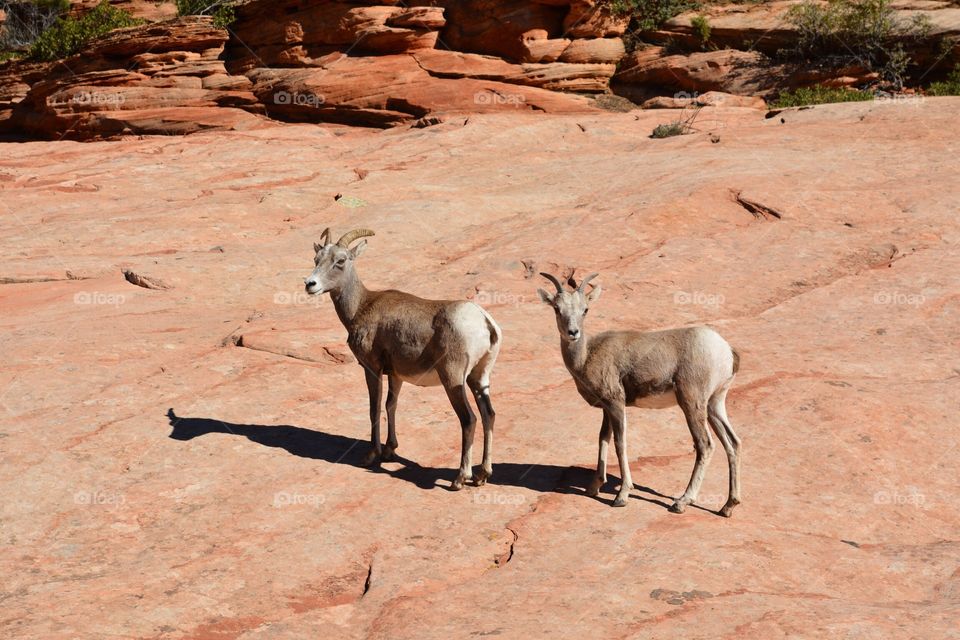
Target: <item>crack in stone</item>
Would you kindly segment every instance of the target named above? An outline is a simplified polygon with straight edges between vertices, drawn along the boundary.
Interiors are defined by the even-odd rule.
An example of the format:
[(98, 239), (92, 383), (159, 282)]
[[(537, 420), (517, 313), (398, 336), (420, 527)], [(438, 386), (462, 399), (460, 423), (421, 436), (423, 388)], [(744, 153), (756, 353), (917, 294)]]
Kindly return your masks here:
[(361, 599), (366, 596), (369, 591), (371, 586), (373, 567), (372, 560), (368, 565), (368, 569), (365, 580), (362, 592), (359, 598)]
[(515, 546), (519, 538), (519, 534), (514, 529), (507, 525), (505, 529), (511, 533), (513, 538), (509, 545), (508, 549), (505, 553), (500, 555), (495, 558), (494, 562), (497, 567), (502, 567), (511, 561), (515, 552)]

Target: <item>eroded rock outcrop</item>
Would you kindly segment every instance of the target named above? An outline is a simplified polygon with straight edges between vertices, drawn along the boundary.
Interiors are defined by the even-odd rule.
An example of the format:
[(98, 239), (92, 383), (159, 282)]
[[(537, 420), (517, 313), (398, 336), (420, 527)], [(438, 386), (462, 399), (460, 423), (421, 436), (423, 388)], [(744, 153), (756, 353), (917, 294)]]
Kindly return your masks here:
[[(849, 86), (876, 85), (878, 75), (867, 67), (803, 66), (776, 54), (796, 43), (798, 35), (787, 16), (793, 0), (756, 4), (711, 6), (672, 18), (655, 31), (639, 34), (648, 44), (627, 53), (623, 38), (630, 20), (599, 0), (371, 0), (250, 0), (239, 5), (229, 31), (215, 28), (208, 18), (175, 19), (111, 33), (78, 55), (55, 64), (22, 62), (0, 64), (0, 127), (6, 135), (89, 139), (132, 133), (187, 133), (213, 128), (241, 128), (255, 125), (257, 113), (284, 120), (391, 127), (446, 113), (538, 111), (568, 113), (592, 109), (590, 100), (572, 94), (616, 94), (617, 101), (663, 107), (711, 92), (768, 99), (785, 89), (814, 85)], [(943, 74), (960, 59), (960, 8), (941, 0), (894, 0), (895, 21), (901, 25), (922, 14), (930, 24), (927, 34), (905, 40), (909, 55), (924, 68), (928, 80)], [(172, 16), (173, 4), (154, 5), (144, 0), (117, 0), (113, 4), (149, 21)], [(691, 18), (703, 14), (712, 28), (707, 47), (691, 25)], [(73, 2), (74, 14), (90, 8), (93, 0)]]
[(862, 66), (852, 65), (842, 68), (821, 68), (778, 62), (759, 52), (728, 49), (688, 54), (665, 55), (662, 47), (648, 47), (629, 54), (622, 60), (614, 82), (614, 91), (638, 102), (647, 100), (653, 96), (662, 96), (677, 92), (705, 92), (718, 91), (736, 95), (765, 97), (784, 89), (821, 84), (832, 86), (853, 86), (876, 81), (878, 74)]
[[(248, 111), (259, 110), (248, 78), (228, 75), (220, 57), (228, 32), (213, 26), (209, 18), (191, 17), (115, 31), (77, 55), (62, 61), (46, 64), (32, 70), (35, 80), (13, 109), (7, 124), (8, 130), (37, 137), (95, 138), (123, 134), (181, 134), (210, 129), (234, 129), (254, 126), (259, 119)], [(7, 94), (22, 94), (22, 85), (12, 81), (5, 85)]]
[(429, 114), (442, 113), (480, 113), (500, 111), (536, 111), (552, 113), (572, 113), (594, 111), (587, 99), (530, 86), (520, 86), (465, 75), (459, 78), (438, 78), (427, 72), (412, 55), (403, 54), (377, 57), (355, 57), (333, 54), (320, 67), (293, 69), (259, 68), (249, 72), (257, 97), (267, 108), (267, 114), (277, 119), (306, 122), (320, 121), (383, 127), (410, 123)]
[(414, 7), (379, 5), (360, 6), (356, 3), (289, 0), (282, 2), (256, 0), (238, 8), (237, 19), (232, 28), (234, 33), (227, 55), (232, 72), (242, 72), (259, 67), (317, 66), (319, 58), (338, 51), (355, 55), (388, 55), (412, 50), (433, 48), (446, 21), (441, 7)]

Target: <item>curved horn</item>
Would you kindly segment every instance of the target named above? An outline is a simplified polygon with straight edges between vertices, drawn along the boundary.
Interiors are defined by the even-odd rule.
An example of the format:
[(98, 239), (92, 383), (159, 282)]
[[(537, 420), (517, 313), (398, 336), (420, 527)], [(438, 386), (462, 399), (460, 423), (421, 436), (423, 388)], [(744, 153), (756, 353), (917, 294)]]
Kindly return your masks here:
[(361, 229), (356, 229), (345, 234), (337, 241), (336, 245), (347, 249), (351, 243), (360, 238), (364, 237), (373, 236), (375, 235), (374, 231), (368, 229), (360, 228)]
[(546, 278), (552, 282), (556, 288), (557, 293), (562, 293), (563, 289), (562, 285), (556, 277), (548, 273), (544, 272), (540, 272), (540, 275)]
[(320, 237), (321, 241), (324, 246), (330, 244), (331, 229), (328, 226), (322, 233)]
[(576, 291), (582, 292), (584, 287), (594, 278), (600, 274), (597, 273), (592, 273), (583, 279), (580, 284)]

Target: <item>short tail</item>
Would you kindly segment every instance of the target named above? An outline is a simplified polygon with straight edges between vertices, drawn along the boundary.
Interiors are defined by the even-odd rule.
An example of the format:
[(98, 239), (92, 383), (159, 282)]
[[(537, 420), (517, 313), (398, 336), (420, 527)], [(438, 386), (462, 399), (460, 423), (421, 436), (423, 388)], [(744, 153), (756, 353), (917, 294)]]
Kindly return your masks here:
[(502, 337), (500, 328), (489, 313), (482, 307), (480, 308), (484, 315), (490, 332), (490, 336), (491, 348), (498, 347)]
[(731, 350), (733, 358), (733, 373), (735, 374), (739, 371), (740, 365), (740, 356), (736, 349), (731, 347)]

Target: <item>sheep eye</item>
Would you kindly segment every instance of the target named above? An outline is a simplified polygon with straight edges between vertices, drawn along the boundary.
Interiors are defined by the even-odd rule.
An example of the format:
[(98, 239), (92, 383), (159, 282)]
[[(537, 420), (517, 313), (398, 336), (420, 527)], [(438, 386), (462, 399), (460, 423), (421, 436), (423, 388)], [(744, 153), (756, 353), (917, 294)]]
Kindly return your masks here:
[(339, 269), (343, 268), (345, 263), (345, 259), (341, 259), (336, 262), (334, 266)]

